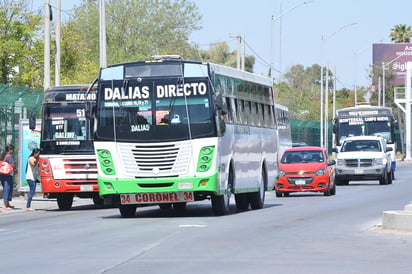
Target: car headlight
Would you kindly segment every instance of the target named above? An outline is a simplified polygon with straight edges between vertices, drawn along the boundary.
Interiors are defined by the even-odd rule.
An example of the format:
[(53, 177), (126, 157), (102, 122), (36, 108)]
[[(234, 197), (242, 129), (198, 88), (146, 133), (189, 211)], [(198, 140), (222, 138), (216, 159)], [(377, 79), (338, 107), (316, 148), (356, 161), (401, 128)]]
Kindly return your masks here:
[(279, 177), (285, 176), (286, 174), (287, 173), (282, 170), (279, 170)]
[(343, 166), (344, 164), (344, 160), (342, 159), (337, 159), (336, 161), (336, 165), (339, 166)]
[(386, 165), (387, 161), (387, 159), (385, 158), (375, 158), (374, 161), (375, 164), (378, 165)]
[(323, 168), (315, 172), (316, 175), (320, 176), (325, 174), (326, 172), (326, 168)]

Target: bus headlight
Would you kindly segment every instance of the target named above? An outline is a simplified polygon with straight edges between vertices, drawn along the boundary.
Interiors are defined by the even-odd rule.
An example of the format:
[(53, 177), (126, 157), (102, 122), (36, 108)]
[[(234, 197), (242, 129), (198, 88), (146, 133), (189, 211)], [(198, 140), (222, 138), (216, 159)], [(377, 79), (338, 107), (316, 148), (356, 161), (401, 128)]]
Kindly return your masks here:
[(197, 172), (205, 172), (209, 170), (211, 166), (213, 157), (214, 155), (214, 146), (207, 146), (202, 148), (201, 149), (199, 155), (197, 168)]
[(109, 151), (105, 149), (100, 149), (102, 150), (97, 150), (97, 154), (99, 161), (101, 167), (104, 174), (107, 175), (116, 175), (114, 165), (110, 151)]

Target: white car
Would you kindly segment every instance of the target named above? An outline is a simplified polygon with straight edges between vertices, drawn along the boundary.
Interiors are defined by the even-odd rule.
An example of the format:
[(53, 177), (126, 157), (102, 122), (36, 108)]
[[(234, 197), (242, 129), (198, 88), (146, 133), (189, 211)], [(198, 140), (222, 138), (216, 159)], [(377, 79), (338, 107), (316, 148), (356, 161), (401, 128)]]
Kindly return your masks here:
[(332, 150), (337, 153), (336, 164), (335, 183), (338, 185), (347, 185), (350, 180), (379, 180), (380, 185), (392, 184), (392, 179), (391, 160), (389, 151), (393, 149), (387, 146), (386, 142), (382, 137), (368, 136), (357, 136), (355, 137), (349, 137), (344, 140), (339, 150), (335, 148)]

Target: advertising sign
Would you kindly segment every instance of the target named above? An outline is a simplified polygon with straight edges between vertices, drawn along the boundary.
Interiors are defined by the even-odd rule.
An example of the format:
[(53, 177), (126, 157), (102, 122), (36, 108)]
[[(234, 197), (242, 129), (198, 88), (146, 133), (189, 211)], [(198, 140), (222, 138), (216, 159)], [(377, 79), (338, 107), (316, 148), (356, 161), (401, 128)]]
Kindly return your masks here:
[(408, 61), (412, 61), (412, 43), (386, 43), (388, 44), (381, 43), (373, 44), (373, 59), (374, 71), (381, 70), (384, 65), (385, 69), (385, 72), (388, 76), (390, 72), (394, 73), (394, 78), (391, 84), (398, 85), (405, 85), (406, 69), (406, 64)]
[[(18, 177), (19, 175), (18, 186), (18, 190), (24, 192), (29, 192), (29, 187), (26, 181), (26, 170), (27, 160), (33, 148), (40, 148), (40, 137), (41, 121), (36, 120), (36, 130), (29, 130), (29, 120), (23, 118), (20, 122), (20, 130), (19, 134), (20, 138), (20, 148), (19, 155), (20, 157), (18, 170), (19, 170)], [(41, 191), (41, 187), (39, 183), (36, 188), (36, 192)]]

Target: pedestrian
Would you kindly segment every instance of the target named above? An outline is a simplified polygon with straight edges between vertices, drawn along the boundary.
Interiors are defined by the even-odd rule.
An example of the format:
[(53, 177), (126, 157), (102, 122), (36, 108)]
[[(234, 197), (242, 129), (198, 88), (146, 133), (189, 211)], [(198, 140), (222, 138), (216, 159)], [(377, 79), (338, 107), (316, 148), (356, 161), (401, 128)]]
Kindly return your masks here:
[(36, 183), (40, 181), (39, 163), (40, 149), (36, 148), (34, 148), (31, 153), (29, 157), (27, 162), (26, 173), (26, 180), (29, 186), (29, 192), (26, 205), (26, 210), (29, 211), (33, 211), (35, 210), (31, 208), (31, 202), (36, 190)]
[(13, 194), (14, 180), (14, 173), (18, 171), (17, 170), (15, 163), (14, 156), (13, 158), (14, 146), (10, 144), (8, 146), (7, 144), (5, 151), (2, 152), (0, 156), (0, 160), (5, 161), (14, 166), (14, 168), (13, 172), (9, 175), (0, 174), (0, 178), (3, 189), (3, 210), (10, 210), (14, 208), (10, 203), (12, 199)]

